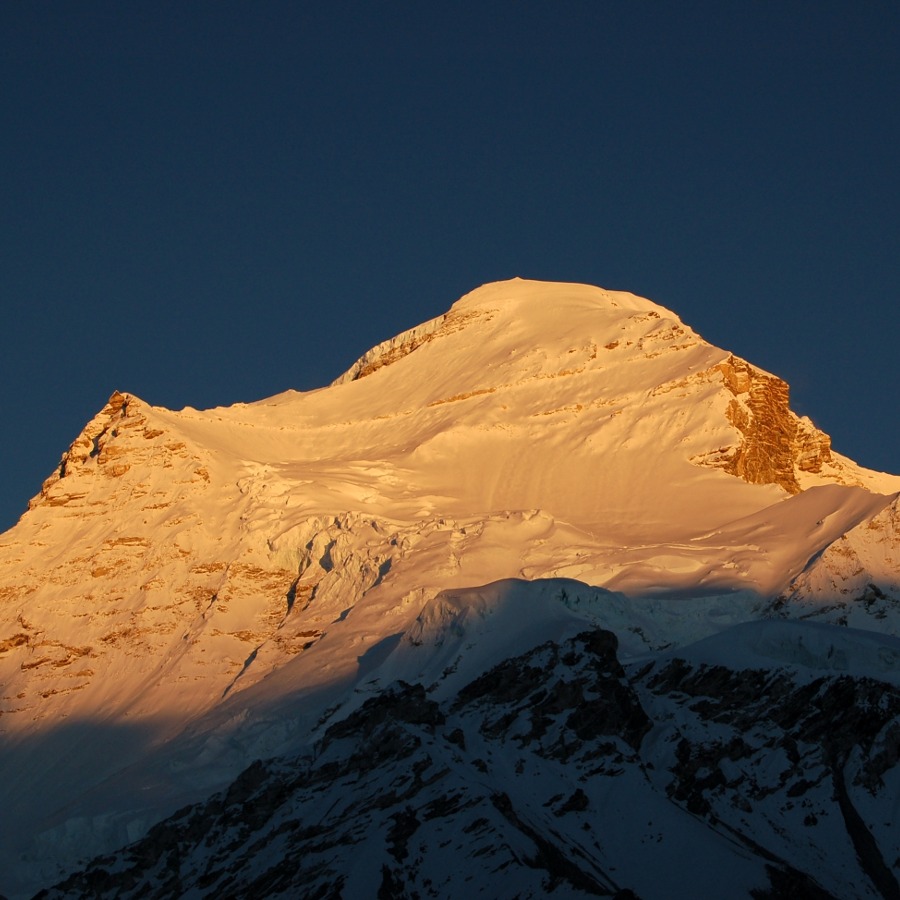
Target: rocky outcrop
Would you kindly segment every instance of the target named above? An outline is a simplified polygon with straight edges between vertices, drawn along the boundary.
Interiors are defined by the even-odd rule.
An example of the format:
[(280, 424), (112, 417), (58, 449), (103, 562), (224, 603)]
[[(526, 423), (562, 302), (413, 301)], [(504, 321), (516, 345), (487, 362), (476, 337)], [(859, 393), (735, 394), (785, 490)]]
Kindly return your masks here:
[(332, 384), (336, 385), (357, 380), (373, 373), (383, 367), (391, 364), (408, 355), (420, 346), (431, 341), (437, 336), (448, 317), (444, 315), (424, 323), (374, 347), (365, 354)]
[(800, 417), (796, 423), (796, 430), (793, 442), (793, 449), (795, 464), (798, 469), (804, 472), (821, 473), (824, 464), (831, 462), (831, 441), (829, 436), (815, 427), (811, 420), (807, 417)]
[[(501, 897), (637, 897), (614, 871), (617, 864), (589, 823), (602, 816), (606, 783), (621, 775), (623, 761), (631, 762), (649, 724), (616, 657), (614, 635), (592, 630), (560, 645), (548, 643), (489, 672), (461, 693), (456, 702), (436, 703), (421, 684), (396, 683), (325, 729), (312, 754), (253, 763), (228, 788), (205, 803), (184, 808), (121, 853), (103, 857), (38, 897), (171, 897), (340, 896), (427, 897), (464, 896), (475, 885), (486, 894)], [(522, 690), (512, 689), (507, 677), (526, 671), (535, 675)], [(560, 758), (579, 759), (569, 776), (560, 771)], [(517, 791), (514, 784), (533, 781), (528, 792)], [(580, 778), (581, 766), (590, 771), (590, 781)], [(516, 779), (507, 777), (513, 759)]]
[(371, 349), (331, 384), (337, 385), (358, 380), (402, 359), (423, 345), (443, 336), (461, 330), (469, 320), (487, 315), (480, 311), (451, 312), (423, 323), (384, 342)]
[(596, 628), (507, 659), (439, 703), (422, 684), (397, 681), (346, 714), (321, 722), (316, 742), (302, 754), (253, 763), (228, 788), (203, 803), (184, 808), (126, 849), (101, 858), (38, 897), (147, 897), (352, 896), (425, 897), (464, 896), (475, 887), (489, 896), (655, 898), (715, 896), (762, 898), (898, 897), (899, 844), (892, 821), (900, 743), (900, 689), (870, 678), (840, 674), (811, 678), (797, 670), (739, 670), (677, 658), (622, 667), (613, 634)]
[(121, 478), (131, 467), (127, 444), (116, 440), (122, 432), (143, 431), (142, 437), (153, 438), (161, 432), (149, 433), (145, 427), (148, 422), (140, 409), (141, 403), (129, 395), (115, 391), (102, 409), (85, 427), (81, 433), (62, 456), (56, 470), (44, 481), (40, 494), (30, 501), (29, 509), (46, 502), (50, 505), (65, 505), (72, 498), (73, 490), (79, 497), (84, 496), (73, 486), (61, 485), (60, 482), (75, 475), (92, 475), (96, 473), (113, 478)]
[[(898, 847), (887, 808), (900, 752), (900, 689), (872, 678), (839, 675), (804, 681), (787, 671), (751, 670), (736, 671), (720, 665), (692, 666), (677, 658), (650, 671), (644, 683), (656, 697), (663, 697), (686, 713), (670, 740), (674, 748), (667, 790), (672, 798), (716, 827), (738, 814), (742, 827), (731, 832), (757, 853), (765, 843), (764, 834), (778, 836), (768, 847), (782, 859), (782, 873), (772, 879), (773, 891), (752, 896), (867, 896), (900, 897)], [(785, 860), (820, 857), (822, 867), (801, 872)], [(839, 871), (841, 857), (859, 867), (851, 883)], [(781, 892), (776, 889), (786, 875), (804, 889)]]
[(754, 484), (777, 484), (792, 494), (801, 491), (797, 478), (797, 472), (820, 472), (823, 465), (831, 460), (829, 437), (817, 429), (808, 418), (799, 418), (791, 411), (789, 403), (789, 386), (783, 380), (754, 368), (743, 360), (732, 355), (714, 367), (733, 397), (725, 411), (729, 421), (741, 435), (741, 442), (735, 447), (729, 448), (704, 461)]

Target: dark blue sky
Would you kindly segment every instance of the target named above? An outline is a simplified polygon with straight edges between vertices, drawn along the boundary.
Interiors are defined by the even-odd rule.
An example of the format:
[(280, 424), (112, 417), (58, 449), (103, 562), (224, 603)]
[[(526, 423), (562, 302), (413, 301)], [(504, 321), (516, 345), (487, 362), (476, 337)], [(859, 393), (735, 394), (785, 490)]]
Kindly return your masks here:
[(4, 433), (0, 486), (0, 529), (12, 524), (84, 424), (117, 388), (170, 408), (215, 406), (325, 385), (372, 345), (439, 313), (480, 283), (514, 276), (587, 282), (641, 294), (671, 308), (706, 338), (789, 380), (795, 407), (832, 435), (836, 449), (871, 467), (900, 472), (895, 406), (900, 268), (900, 4), (893, 2), (665, 3), (661, 2), (347, 3), (214, 2), (50, 3), (0, 3), (0, 400)]

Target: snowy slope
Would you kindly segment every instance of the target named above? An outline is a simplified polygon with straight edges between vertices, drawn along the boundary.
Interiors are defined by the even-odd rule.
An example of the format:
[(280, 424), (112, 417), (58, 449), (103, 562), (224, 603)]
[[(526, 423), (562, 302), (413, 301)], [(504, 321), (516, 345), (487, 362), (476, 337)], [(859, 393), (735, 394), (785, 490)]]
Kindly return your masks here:
[[(633, 295), (584, 286), (515, 281), (486, 285), (458, 301), (445, 315), (378, 345), (329, 388), (212, 410), (165, 411), (118, 392), (86, 428), (15, 528), (0, 537), (0, 763), (9, 775), (0, 788), (4, 823), (0, 891), (14, 892), (49, 883), (78, 860), (136, 838), (158, 818), (225, 785), (251, 761), (303, 749), (326, 711), (355, 708), (394, 680), (442, 685), (447, 698), (506, 656), (525, 653), (537, 643), (599, 625), (617, 632), (623, 660), (684, 645), (759, 617), (817, 614), (872, 584), (882, 595), (854, 606), (851, 625), (897, 635), (897, 477), (868, 471), (832, 451), (827, 437), (790, 411), (785, 383), (701, 339), (670, 311)], [(537, 594), (520, 586), (546, 578)]]
[[(184, 808), (132, 846), (94, 862), (47, 897), (439, 896), (479, 893), (490, 897), (601, 896), (656, 898), (735, 897), (889, 897), (897, 890), (892, 864), (900, 849), (892, 820), (899, 775), (895, 750), (900, 730), (900, 695), (896, 673), (900, 640), (833, 627), (756, 621), (654, 661), (621, 667), (610, 631), (552, 629), (546, 640), (521, 653), (501, 654), (501, 663), (463, 680), (452, 666), (431, 685), (395, 681), (329, 716), (315, 730), (307, 753), (254, 762), (224, 791), (203, 804)], [(485, 593), (457, 599), (447, 623), (451, 633), (464, 612), (479, 619), (487, 610)], [(891, 684), (859, 676), (878, 647), (893, 659)], [(514, 597), (534, 612), (553, 601), (546, 584), (515, 587)], [(457, 637), (490, 636), (497, 651), (510, 622), (502, 616), (489, 625), (483, 620)], [(407, 642), (414, 653), (440, 634), (430, 613)]]

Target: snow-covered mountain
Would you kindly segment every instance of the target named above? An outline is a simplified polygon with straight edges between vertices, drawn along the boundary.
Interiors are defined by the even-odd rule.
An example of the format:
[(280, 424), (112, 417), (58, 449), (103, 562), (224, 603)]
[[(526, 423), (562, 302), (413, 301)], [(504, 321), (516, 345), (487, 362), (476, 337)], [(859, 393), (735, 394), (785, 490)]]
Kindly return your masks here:
[(827, 436), (791, 411), (785, 382), (705, 342), (671, 312), (645, 299), (586, 286), (514, 280), (480, 287), (437, 318), (375, 347), (328, 388), (219, 409), (168, 411), (116, 392), (66, 453), (18, 524), (0, 538), (0, 810), (0, 891), (23, 897), (84, 867), (52, 896), (453, 896), (476, 888), (495, 896), (608, 894), (639, 897), (900, 896), (894, 808), (899, 786), (900, 478), (867, 470), (834, 452)]

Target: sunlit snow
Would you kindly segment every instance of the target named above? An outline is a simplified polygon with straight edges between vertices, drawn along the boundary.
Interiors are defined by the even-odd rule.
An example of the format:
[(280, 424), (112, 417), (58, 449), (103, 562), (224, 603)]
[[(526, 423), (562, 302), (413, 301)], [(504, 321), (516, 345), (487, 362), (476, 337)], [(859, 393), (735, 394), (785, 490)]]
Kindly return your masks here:
[[(0, 537), (1, 807), (4, 815), (0, 890), (13, 894), (48, 884), (79, 861), (136, 838), (156, 819), (223, 786), (251, 761), (309, 746), (326, 714), (339, 719), (396, 679), (438, 685), (435, 697), (449, 696), (503, 658), (596, 625), (616, 631), (623, 660), (662, 659), (676, 650), (711, 664), (843, 671), (896, 681), (898, 615), (884, 597), (900, 589), (897, 498), (900, 478), (867, 470), (836, 453), (817, 471), (796, 470), (800, 493), (746, 480), (702, 462), (737, 446), (742, 438), (726, 413), (733, 399), (718, 368), (731, 354), (705, 342), (674, 314), (646, 299), (586, 286), (515, 280), (484, 286), (456, 302), (446, 315), (378, 346), (330, 387), (217, 409), (169, 411), (122, 394), (94, 420), (18, 525)], [(801, 620), (849, 624), (858, 629), (840, 633)], [(845, 606), (874, 584), (869, 608)], [(622, 785), (609, 801), (624, 804), (631, 786)]]

